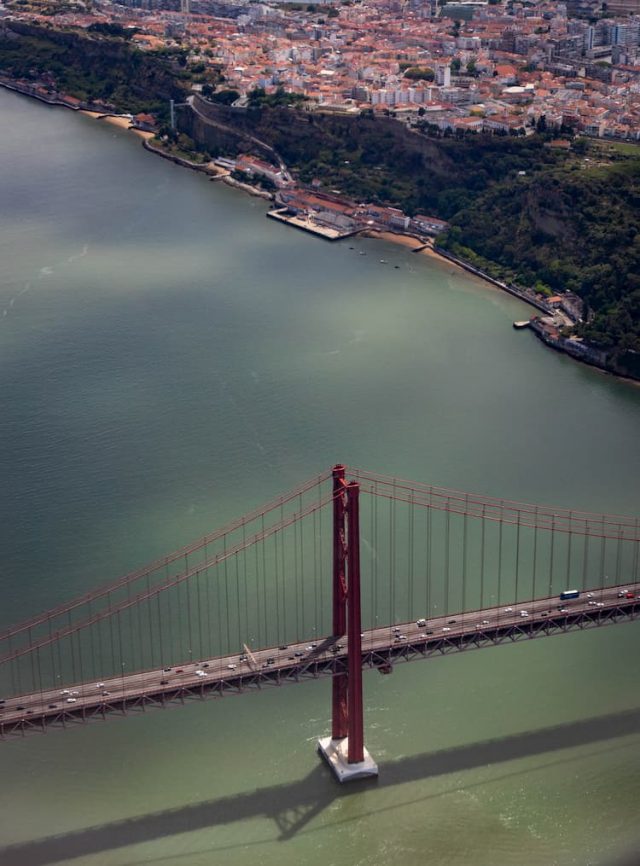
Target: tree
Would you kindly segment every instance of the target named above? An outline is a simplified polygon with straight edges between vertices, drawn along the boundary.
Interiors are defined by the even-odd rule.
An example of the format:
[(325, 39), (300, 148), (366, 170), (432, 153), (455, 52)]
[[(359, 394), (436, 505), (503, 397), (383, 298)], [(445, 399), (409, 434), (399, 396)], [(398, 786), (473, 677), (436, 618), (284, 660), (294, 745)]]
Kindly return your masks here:
[(435, 77), (435, 74), (432, 68), (414, 66), (405, 70), (404, 77), (413, 80), (420, 80), (433, 81)]
[(459, 58), (454, 58), (451, 62), (450, 66), (452, 74), (457, 74), (460, 70), (461, 66), (461, 62)]
[(476, 63), (473, 58), (468, 61), (466, 68), (467, 74), (471, 76), (477, 75)]
[[(223, 90), (212, 93), (210, 97), (213, 102), (225, 105), (230, 105), (240, 97), (240, 94), (237, 90), (230, 89), (226, 90)], [(203, 91), (204, 93), (204, 86)]]
[(543, 133), (547, 131), (546, 115), (542, 114), (538, 119), (536, 125), (536, 131), (539, 133)]

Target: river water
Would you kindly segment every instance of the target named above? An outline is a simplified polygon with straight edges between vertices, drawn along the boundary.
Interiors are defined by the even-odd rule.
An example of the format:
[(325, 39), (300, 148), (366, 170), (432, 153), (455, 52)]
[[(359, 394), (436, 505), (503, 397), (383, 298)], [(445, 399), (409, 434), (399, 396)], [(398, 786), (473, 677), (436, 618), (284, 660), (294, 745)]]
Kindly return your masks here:
[[(510, 324), (530, 313), (525, 305), (447, 266), (383, 242), (363, 239), (331, 245), (265, 219), (265, 204), (146, 153), (131, 133), (3, 91), (0, 95), (0, 449), (2, 561), (0, 625), (8, 625), (173, 549), (340, 461), (400, 476), (506, 498), (630, 514), (640, 513), (640, 390), (554, 353)], [(329, 683), (324, 681), (7, 742), (0, 748), (0, 862), (10, 865), (57, 863), (103, 866), (228, 864), (378, 866), (400, 860), (455, 866), (614, 864), (640, 847), (640, 754), (639, 627), (632, 624), (395, 668), (393, 676), (365, 675), (367, 745), (381, 767), (377, 784), (339, 790), (315, 754), (315, 739), (329, 730)]]

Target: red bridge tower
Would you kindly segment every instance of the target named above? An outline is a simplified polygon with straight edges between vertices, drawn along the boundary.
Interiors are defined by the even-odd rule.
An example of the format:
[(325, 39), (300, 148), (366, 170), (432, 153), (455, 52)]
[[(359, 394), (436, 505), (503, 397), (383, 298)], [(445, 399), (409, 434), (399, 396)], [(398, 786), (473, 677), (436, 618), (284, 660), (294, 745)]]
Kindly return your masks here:
[(347, 634), (348, 659), (347, 671), (334, 674), (332, 685), (332, 735), (318, 741), (318, 748), (340, 782), (348, 781), (378, 775), (378, 768), (364, 746), (362, 673), (359, 508), (359, 485), (356, 481), (346, 482), (344, 465), (336, 465), (333, 470), (333, 633), (335, 639)]

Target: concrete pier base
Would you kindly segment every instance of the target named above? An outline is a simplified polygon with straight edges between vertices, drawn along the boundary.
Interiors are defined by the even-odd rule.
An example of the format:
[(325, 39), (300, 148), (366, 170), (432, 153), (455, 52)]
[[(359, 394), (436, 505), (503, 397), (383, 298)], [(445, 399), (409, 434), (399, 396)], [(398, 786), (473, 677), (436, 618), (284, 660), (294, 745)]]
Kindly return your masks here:
[(348, 764), (348, 738), (334, 740), (329, 736), (318, 741), (318, 751), (326, 761), (332, 770), (338, 781), (342, 783), (365, 778), (378, 776), (378, 767), (366, 749), (364, 749), (364, 761), (353, 764)]

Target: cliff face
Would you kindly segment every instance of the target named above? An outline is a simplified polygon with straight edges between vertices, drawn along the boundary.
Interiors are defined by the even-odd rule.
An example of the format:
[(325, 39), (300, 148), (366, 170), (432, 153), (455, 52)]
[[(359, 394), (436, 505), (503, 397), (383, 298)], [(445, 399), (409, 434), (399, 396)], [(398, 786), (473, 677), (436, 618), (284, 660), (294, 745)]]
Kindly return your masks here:
[(492, 183), (517, 169), (528, 169), (533, 158), (542, 165), (556, 162), (559, 155), (543, 147), (540, 141), (482, 136), (470, 140), (434, 139), (409, 129), (392, 118), (374, 116), (365, 112), (358, 116), (336, 116), (286, 107), (269, 107), (240, 109), (212, 103), (196, 96), (193, 107), (181, 108), (177, 119), (181, 130), (210, 152), (230, 154), (253, 149), (252, 137), (272, 146), (304, 183), (318, 176), (327, 188), (338, 188), (347, 196), (362, 201), (371, 200), (398, 205), (409, 213), (424, 211), (448, 218)]
[[(226, 139), (219, 129), (220, 124), (235, 131), (239, 139), (248, 141), (247, 136), (254, 136), (265, 141), (281, 153), (285, 161), (296, 165), (311, 159), (321, 150), (340, 151), (346, 146), (351, 150), (362, 150), (365, 156), (384, 158), (382, 142), (405, 162), (412, 163), (417, 167), (429, 162), (431, 170), (437, 173), (445, 174), (453, 169), (453, 160), (434, 141), (410, 132), (401, 124), (390, 118), (375, 118), (365, 114), (358, 116), (332, 116), (285, 107), (269, 108), (235, 108), (209, 102), (196, 96), (194, 102), (197, 113), (187, 108), (181, 117), (186, 125), (192, 122), (197, 141), (214, 145)], [(204, 123), (198, 115), (204, 116), (211, 124)]]

